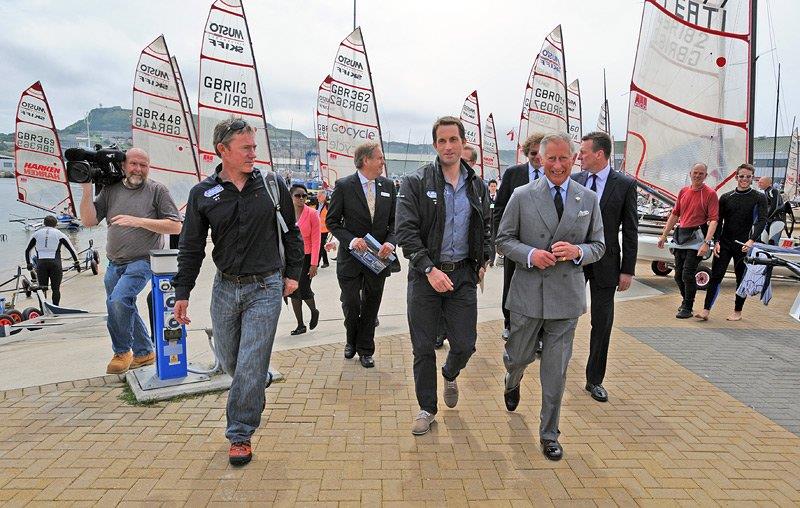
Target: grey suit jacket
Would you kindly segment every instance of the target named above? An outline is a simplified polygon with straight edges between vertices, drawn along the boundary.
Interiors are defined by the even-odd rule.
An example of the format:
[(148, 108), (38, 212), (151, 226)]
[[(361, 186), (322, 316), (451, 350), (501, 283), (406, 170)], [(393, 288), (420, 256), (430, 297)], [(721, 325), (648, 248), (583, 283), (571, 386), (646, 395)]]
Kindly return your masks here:
[[(574, 182), (569, 184), (562, 217), (559, 221), (546, 179), (541, 178), (516, 189), (506, 207), (497, 233), (496, 244), (504, 254), (516, 263), (516, 269), (510, 287), (506, 306), (508, 310), (533, 318), (548, 319), (565, 319), (576, 318), (586, 312), (585, 279), (581, 265), (591, 264), (601, 258), (605, 250), (603, 226), (597, 195), (592, 191)], [(535, 267), (528, 268), (528, 257), (532, 248), (551, 250), (552, 243), (565, 241), (578, 246), (584, 252), (580, 266), (573, 261), (557, 262), (555, 266), (543, 270)]]

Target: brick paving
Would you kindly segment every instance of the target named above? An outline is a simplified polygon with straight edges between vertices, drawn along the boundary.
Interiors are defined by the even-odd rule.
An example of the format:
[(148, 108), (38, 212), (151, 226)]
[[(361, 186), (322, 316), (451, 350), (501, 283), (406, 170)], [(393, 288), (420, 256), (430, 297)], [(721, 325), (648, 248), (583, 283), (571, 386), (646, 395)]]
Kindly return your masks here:
[[(674, 295), (619, 303), (607, 379), (610, 403), (595, 403), (583, 389), (589, 319), (581, 318), (560, 421), (566, 458), (556, 463), (545, 460), (538, 448), (538, 364), (533, 365), (522, 383), (522, 401), (516, 414), (503, 410), (500, 321), (479, 324), (478, 351), (459, 380), (461, 399), (456, 409), (442, 407), (430, 434), (414, 438), (409, 431), (416, 408), (411, 371), (412, 358), (409, 338), (403, 334), (378, 339), (375, 370), (341, 359), (341, 346), (325, 345), (275, 353), (274, 364), (288, 379), (269, 388), (264, 421), (254, 440), (255, 459), (248, 467), (235, 469), (228, 465), (224, 433), (226, 392), (139, 408), (120, 401), (123, 386), (115, 376), (0, 393), (0, 504), (19, 505), (53, 502), (96, 505), (185, 504), (192, 506), (221, 503), (331, 506), (366, 505), (627, 505), (800, 504), (800, 438), (623, 330), (644, 324), (695, 331), (702, 325), (677, 322), (664, 312), (678, 304)], [(780, 317), (783, 308), (768, 309), (770, 329), (790, 329), (797, 324)], [(744, 321), (725, 326), (738, 331), (759, 326)], [(707, 328), (724, 326), (716, 320)]]

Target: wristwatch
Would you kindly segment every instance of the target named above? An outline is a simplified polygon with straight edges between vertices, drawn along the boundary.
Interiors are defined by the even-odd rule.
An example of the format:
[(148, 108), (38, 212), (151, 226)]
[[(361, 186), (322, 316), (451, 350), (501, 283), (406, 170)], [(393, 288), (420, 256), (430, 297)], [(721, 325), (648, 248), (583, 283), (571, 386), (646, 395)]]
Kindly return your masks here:
[(430, 274), (434, 267), (432, 264), (431, 266), (429, 266), (424, 269), (424, 273), (427, 275), (428, 274)]
[(710, 247), (712, 247), (714, 243), (713, 240), (706, 240), (705, 243), (707, 245)]

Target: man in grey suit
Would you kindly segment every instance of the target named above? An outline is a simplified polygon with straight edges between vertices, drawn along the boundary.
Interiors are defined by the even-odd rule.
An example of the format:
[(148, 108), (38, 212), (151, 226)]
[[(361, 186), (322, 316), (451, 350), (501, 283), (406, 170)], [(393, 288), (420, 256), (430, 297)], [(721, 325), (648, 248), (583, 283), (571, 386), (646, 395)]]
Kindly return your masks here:
[(582, 266), (595, 262), (601, 258), (605, 250), (602, 220), (597, 194), (570, 180), (571, 169), (575, 159), (575, 152), (570, 136), (564, 132), (544, 136), (540, 146), (545, 177), (515, 189), (504, 212), (497, 235), (497, 243), (500, 250), (517, 265), (511, 284), (506, 305), (511, 314), (511, 334), (505, 346), (504, 361), (506, 369), (504, 398), (508, 411), (515, 411), (520, 399), (520, 383), (526, 367), (535, 360), (536, 336), (543, 330), (543, 347), (540, 372), (542, 399), (539, 434), (544, 456), (551, 460), (560, 460), (564, 452), (558, 442), (560, 408), (577, 320), (586, 310), (585, 282)]

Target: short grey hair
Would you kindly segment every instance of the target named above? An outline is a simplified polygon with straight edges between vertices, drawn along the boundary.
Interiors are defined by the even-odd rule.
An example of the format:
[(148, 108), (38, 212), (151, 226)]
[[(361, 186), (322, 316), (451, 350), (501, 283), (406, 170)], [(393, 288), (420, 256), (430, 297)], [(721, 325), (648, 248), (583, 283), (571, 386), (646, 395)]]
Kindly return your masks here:
[(356, 168), (360, 169), (363, 167), (365, 159), (373, 157), (376, 148), (380, 148), (380, 143), (373, 141), (370, 141), (363, 143), (356, 148), (354, 155), (354, 163)]
[(539, 152), (544, 155), (546, 147), (550, 142), (559, 141), (566, 143), (569, 147), (570, 155), (575, 155), (575, 147), (571, 136), (564, 132), (556, 132), (545, 135), (540, 142), (540, 148)]
[[(247, 123), (247, 121), (240, 117), (232, 117), (222, 121), (215, 126), (213, 134), (213, 145), (217, 156), (221, 156), (217, 147), (220, 143), (228, 147), (231, 140), (235, 135), (245, 133), (254, 133), (255, 129)], [(229, 128), (236, 122), (240, 122), (244, 123), (244, 128), (240, 129), (232, 130)]]
[(468, 145), (465, 145), (464, 148), (465, 150), (469, 150), (471, 154), (469, 159), (468, 159), (472, 164), (476, 164), (477, 162), (478, 157), (478, 153), (476, 149), (472, 146)]
[(696, 162), (698, 163), (693, 164), (691, 169), (693, 170), (695, 167), (699, 166), (703, 167), (704, 170), (707, 174), (708, 172), (708, 165), (702, 162)]

